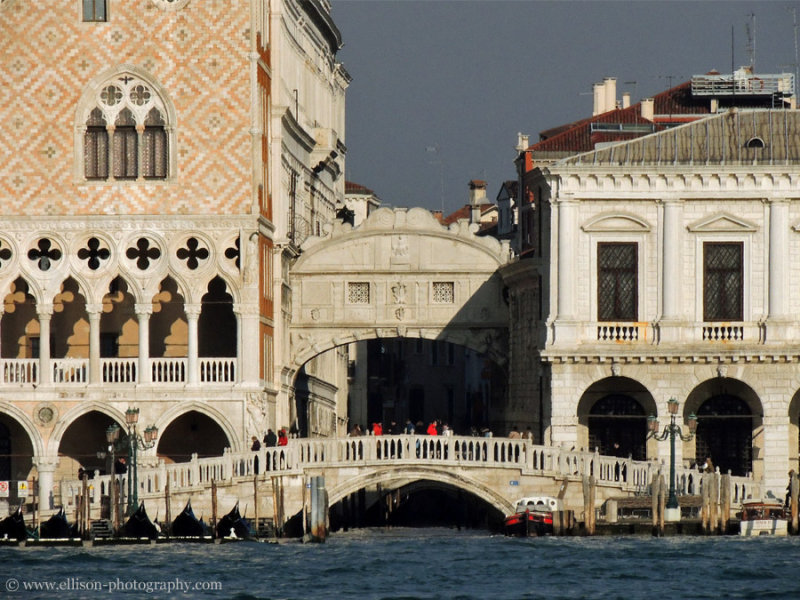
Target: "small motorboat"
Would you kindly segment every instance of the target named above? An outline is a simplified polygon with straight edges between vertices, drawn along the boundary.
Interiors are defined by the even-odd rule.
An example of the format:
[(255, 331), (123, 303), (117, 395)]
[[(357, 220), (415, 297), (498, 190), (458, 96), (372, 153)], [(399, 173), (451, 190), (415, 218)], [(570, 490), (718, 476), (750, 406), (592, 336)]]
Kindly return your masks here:
[(141, 502), (138, 508), (129, 518), (122, 529), (122, 536), (133, 538), (148, 538), (152, 540), (158, 538), (159, 531), (157, 527), (149, 518), (145, 509), (144, 502)]
[(217, 538), (230, 539), (251, 539), (254, 537), (251, 533), (249, 523), (240, 515), (239, 508), (239, 503), (237, 502), (233, 509), (218, 522), (216, 529)]
[(40, 525), (39, 535), (40, 539), (66, 539), (78, 537), (77, 527), (68, 523), (65, 512), (62, 506), (59, 511), (48, 519), (48, 520)]
[(198, 538), (207, 535), (207, 528), (205, 524), (196, 517), (191, 506), (191, 501), (188, 500), (183, 510), (173, 521), (171, 525), (171, 535), (175, 537)]
[(766, 501), (747, 501), (742, 504), (742, 508), (739, 532), (740, 536), (788, 536), (788, 520), (785, 508), (779, 501)]
[(505, 518), (504, 523), (505, 535), (521, 537), (553, 535), (553, 512), (561, 510), (561, 501), (555, 498), (546, 496), (522, 497), (516, 504), (515, 512)]
[(22, 505), (20, 505), (15, 512), (1, 520), (0, 521), (0, 540), (11, 540), (22, 541), (28, 539), (28, 531), (25, 525), (22, 510)]

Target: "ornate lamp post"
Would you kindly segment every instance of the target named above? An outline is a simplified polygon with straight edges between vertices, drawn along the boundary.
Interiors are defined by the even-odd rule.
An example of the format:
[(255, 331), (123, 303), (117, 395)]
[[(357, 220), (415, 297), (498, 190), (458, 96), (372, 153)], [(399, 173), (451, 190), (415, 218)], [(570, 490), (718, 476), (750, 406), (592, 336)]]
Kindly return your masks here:
[(680, 510), (676, 492), (675, 457), (675, 443), (676, 437), (684, 441), (689, 441), (694, 438), (697, 426), (697, 417), (693, 414), (688, 415), (688, 424), (689, 434), (684, 436), (680, 427), (676, 422), (679, 406), (678, 401), (674, 398), (670, 398), (667, 403), (670, 419), (670, 423), (664, 427), (663, 431), (659, 434), (659, 426), (658, 419), (652, 415), (648, 417), (648, 432), (647, 437), (662, 441), (670, 439), (670, 468), (669, 495), (664, 516), (666, 521), (680, 521)]
[(126, 515), (129, 516), (138, 508), (138, 472), (137, 451), (140, 450), (144, 451), (154, 447), (158, 436), (158, 429), (154, 426), (147, 427), (144, 431), (144, 437), (140, 436), (137, 430), (137, 426), (139, 415), (139, 409), (129, 407), (125, 413), (128, 435), (130, 463), (127, 470), (128, 478), (128, 498), (126, 510)]

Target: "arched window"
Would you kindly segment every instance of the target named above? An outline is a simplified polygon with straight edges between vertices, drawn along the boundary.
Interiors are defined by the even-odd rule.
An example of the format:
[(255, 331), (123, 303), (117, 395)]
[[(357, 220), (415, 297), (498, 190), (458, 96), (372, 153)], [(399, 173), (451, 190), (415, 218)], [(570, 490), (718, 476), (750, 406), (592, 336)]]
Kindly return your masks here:
[(125, 71), (104, 81), (85, 97), (79, 109), (79, 125), (83, 131), (83, 163), (80, 175), (87, 180), (134, 180), (138, 179), (163, 180), (171, 177), (170, 142), (170, 113), (167, 103), (154, 87), (140, 76)]

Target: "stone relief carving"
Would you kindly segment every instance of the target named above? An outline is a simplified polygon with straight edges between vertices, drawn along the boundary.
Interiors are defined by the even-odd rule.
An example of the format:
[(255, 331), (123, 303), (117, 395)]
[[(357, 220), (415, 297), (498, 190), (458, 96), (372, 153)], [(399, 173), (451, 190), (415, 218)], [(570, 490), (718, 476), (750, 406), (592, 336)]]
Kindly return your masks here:
[(400, 282), (398, 282), (392, 286), (391, 289), (393, 295), (394, 303), (397, 304), (406, 304), (406, 285)]

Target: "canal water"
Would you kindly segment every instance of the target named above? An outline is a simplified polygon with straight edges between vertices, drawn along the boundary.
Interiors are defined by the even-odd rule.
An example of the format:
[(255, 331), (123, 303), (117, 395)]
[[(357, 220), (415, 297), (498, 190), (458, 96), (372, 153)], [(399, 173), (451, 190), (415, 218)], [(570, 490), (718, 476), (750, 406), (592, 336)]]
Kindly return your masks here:
[(549, 599), (631, 600), (648, 598), (693, 599), (739, 598), (792, 600), (800, 598), (800, 536), (780, 539), (724, 537), (622, 537), (513, 539), (485, 533), (437, 529), (361, 529), (332, 535), (326, 544), (279, 543), (183, 544), (81, 548), (0, 548), (0, 598), (93, 599), (107, 597), (126, 599), (150, 598), (247, 599), (456, 599), (460, 600)]

